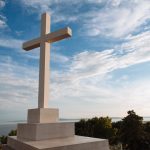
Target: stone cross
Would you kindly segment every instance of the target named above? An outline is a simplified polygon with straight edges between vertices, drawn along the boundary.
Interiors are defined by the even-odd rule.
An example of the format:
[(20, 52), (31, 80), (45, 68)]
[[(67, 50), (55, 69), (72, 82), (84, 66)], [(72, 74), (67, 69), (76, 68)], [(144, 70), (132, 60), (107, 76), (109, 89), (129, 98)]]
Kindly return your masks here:
[(54, 32), (50, 33), (50, 17), (47, 13), (43, 13), (45, 14), (42, 14), (41, 27), (41, 36), (32, 40), (23, 43), (23, 49), (27, 51), (31, 50), (35, 48), (40, 47), (40, 60), (39, 77), (39, 85), (38, 102), (38, 108), (48, 108), (49, 88), (49, 80), (50, 76), (49, 73), (50, 65), (49, 67), (50, 61), (50, 43), (52, 43), (61, 40), (65, 38), (71, 37), (72, 33), (71, 29), (68, 27)]

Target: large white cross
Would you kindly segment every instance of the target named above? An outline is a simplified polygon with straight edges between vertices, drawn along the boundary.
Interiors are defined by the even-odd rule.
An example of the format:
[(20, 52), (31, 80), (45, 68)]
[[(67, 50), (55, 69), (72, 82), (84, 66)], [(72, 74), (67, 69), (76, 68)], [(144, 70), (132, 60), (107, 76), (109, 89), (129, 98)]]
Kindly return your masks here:
[(38, 102), (38, 108), (48, 108), (49, 89), (49, 83), (50, 73), (49, 74), (50, 65), (49, 67), (50, 61), (50, 43), (52, 43), (63, 39), (69, 37), (71, 37), (72, 33), (71, 29), (69, 27), (59, 30), (55, 32), (50, 33), (50, 17), (47, 13), (43, 13), (45, 14), (42, 14), (41, 27), (41, 36), (35, 39), (23, 43), (23, 49), (27, 51), (31, 50), (35, 48), (40, 47), (40, 62), (39, 79), (39, 85)]

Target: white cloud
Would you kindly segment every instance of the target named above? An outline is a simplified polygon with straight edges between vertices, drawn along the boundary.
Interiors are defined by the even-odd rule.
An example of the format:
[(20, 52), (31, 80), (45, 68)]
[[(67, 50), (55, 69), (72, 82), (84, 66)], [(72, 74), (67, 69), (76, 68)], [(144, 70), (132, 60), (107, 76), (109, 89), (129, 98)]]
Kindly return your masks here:
[[(78, 0), (76, 1), (67, 1), (51, 0), (43, 0), (45, 1), (37, 0), (20, 0), (22, 1), (18, 1), (22, 3), (23, 7), (25, 7), (26, 10), (30, 13), (38, 13), (39, 15), (39, 19), (41, 15), (41, 14), (45, 12), (49, 13), (49, 15), (50, 13), (53, 19), (53, 23), (62, 22), (60, 21), (71, 22), (76, 21), (78, 17), (74, 15), (67, 14), (63, 11), (64, 7), (64, 4), (66, 8), (69, 5), (76, 4), (80, 2)], [(31, 8), (33, 9), (30, 9)]]
[[(29, 12), (32, 12), (37, 11), (35, 12), (39, 11), (37, 12), (42, 13), (46, 11), (50, 12), (50, 7), (52, 4), (52, 0), (42, 0), (44, 1), (38, 0), (20, 0), (22, 1), (19, 1), (23, 3), (23, 7), (26, 7)], [(28, 7), (32, 7), (32, 9), (28, 9)]]
[(21, 49), (22, 47), (23, 40), (17, 39), (11, 38), (13, 37), (9, 37), (7, 38), (0, 38), (0, 46), (10, 48), (17, 49)]
[[(118, 38), (123, 37), (139, 29), (141, 25), (145, 24), (148, 19), (149, 21), (150, 17), (149, 15), (150, 11), (150, 5), (149, 0), (105, 0), (107, 1), (101, 0), (75, 0), (77, 1), (69, 0), (64, 1), (54, 0), (43, 0), (45, 1), (37, 0), (21, 0), (23, 7), (28, 8), (26, 9), (30, 12), (35, 12), (40, 14), (47, 11), (48, 12), (52, 15), (53, 19), (53, 23), (56, 23), (61, 21), (70, 22), (77, 22), (81, 24), (81, 28), (80, 31), (85, 34), (89, 36), (108, 36)], [(88, 8), (86, 12), (79, 11), (80, 9), (86, 7)], [(76, 7), (76, 10), (71, 8)], [(31, 8), (33, 9), (28, 9)], [(68, 12), (69, 9), (69, 14)]]
[[(4, 29), (8, 27), (6, 21), (7, 23), (7, 18), (3, 15), (0, 13), (0, 29)], [(1, 0), (0, 1), (0, 10), (4, 8), (5, 6), (5, 1)]]
[(6, 27), (6, 23), (2, 20), (0, 20), (0, 28), (5, 28)]
[(5, 8), (5, 1), (1, 0), (0, 1), (0, 8), (1, 10), (4, 6)]
[[(53, 23), (57, 23), (62, 21), (69, 22), (74, 22), (79, 20), (79, 14), (78, 8), (79, 8), (87, 4), (98, 4), (102, 2), (104, 0), (67, 0), (63, 1), (59, 0), (42, 0), (44, 1), (38, 0), (20, 0), (17, 2), (21, 2), (22, 6), (28, 11), (26, 12), (33, 13), (38, 13), (40, 17), (40, 15), (44, 12), (49, 12), (47, 13), (51, 14), (51, 15), (53, 19)], [(69, 9), (69, 13), (67, 12)], [(75, 8), (77, 9), (72, 9)]]
[(121, 45), (116, 47), (115, 49), (105, 50), (101, 52), (95, 51), (85, 51), (80, 53), (73, 57), (73, 60), (70, 67), (70, 73), (74, 75), (74, 79), (77, 79), (89, 77), (97, 75), (102, 75), (117, 69), (121, 68), (125, 68), (132, 65), (145, 62), (150, 61), (150, 42), (149, 44), (150, 38), (150, 32), (148, 31), (135, 36), (128, 37), (128, 42), (124, 43)]
[(83, 27), (84, 33), (90, 36), (100, 36), (98, 35), (104, 36), (117, 37), (115, 38), (122, 37), (123, 37), (131, 33), (136, 30), (149, 19), (150, 19), (149, 12), (150, 14), (150, 4), (148, 0), (137, 1), (133, 0), (126, 1), (122, 0), (115, 0), (111, 1), (108, 1), (107, 5), (104, 6), (103, 9), (98, 9), (87, 12), (83, 15), (81, 15), (80, 19), (83, 20), (84, 24)]
[(34, 12), (35, 11), (39, 13), (42, 13), (47, 11), (53, 13), (52, 9), (50, 8), (54, 5), (55, 7), (53, 8), (55, 12), (58, 11), (60, 11), (63, 6), (64, 9), (64, 6), (68, 8), (69, 10), (69, 6), (72, 7), (70, 6), (76, 5), (80, 5), (89, 3), (94, 4), (100, 3), (104, 0), (74, 0), (76, 1), (72, 0), (67, 0), (63, 1), (59, 0), (42, 0), (44, 1), (38, 0), (21, 0), (21, 1), (19, 0), (23, 5), (24, 6), (29, 10), (28, 7), (31, 7), (35, 10), (31, 11), (30, 9), (30, 12)]
[[(1, 101), (0, 109), (6, 108), (13, 109), (14, 107), (18, 107), (20, 110), (25, 107), (29, 107), (27, 103), (31, 100), (37, 99), (36, 94), (32, 94), (35, 93), (37, 93), (37, 70), (36, 68), (26, 67), (21, 65), (15, 61), (10, 58), (12, 57), (6, 56), (1, 56), (0, 71), (0, 103)], [(30, 105), (31, 104), (35, 102), (36, 101), (31, 101)]]
[(6, 22), (7, 20), (5, 16), (1, 15), (0, 16), (0, 29), (4, 29), (8, 27)]

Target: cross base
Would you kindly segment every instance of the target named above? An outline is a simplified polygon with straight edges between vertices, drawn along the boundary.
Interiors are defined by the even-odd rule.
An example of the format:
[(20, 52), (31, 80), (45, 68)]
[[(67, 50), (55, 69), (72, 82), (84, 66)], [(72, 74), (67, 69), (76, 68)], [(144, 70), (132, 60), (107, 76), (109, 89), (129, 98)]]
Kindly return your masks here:
[(59, 119), (59, 110), (55, 108), (38, 108), (34, 109), (29, 109), (28, 112), (27, 122), (30, 123), (46, 123), (57, 122)]

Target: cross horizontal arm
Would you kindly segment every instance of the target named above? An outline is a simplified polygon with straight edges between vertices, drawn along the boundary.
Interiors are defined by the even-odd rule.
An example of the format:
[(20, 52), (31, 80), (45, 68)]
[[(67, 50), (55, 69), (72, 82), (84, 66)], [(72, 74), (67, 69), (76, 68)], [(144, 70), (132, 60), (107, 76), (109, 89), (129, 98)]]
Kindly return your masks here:
[(50, 43), (58, 41), (72, 36), (72, 30), (68, 27), (63, 29), (47, 34), (47, 36), (46, 34), (45, 40)]
[(40, 38), (36, 38), (36, 39), (31, 40), (24, 43), (23, 44), (22, 48), (27, 51), (31, 50), (35, 48), (40, 47), (40, 43), (41, 39)]
[(27, 51), (28, 51), (35, 48), (40, 47), (40, 43), (42, 39), (41, 38), (43, 38), (44, 41), (47, 42), (51, 43), (54, 42), (61, 40), (65, 38), (71, 37), (72, 35), (72, 30), (68, 27), (63, 29), (62, 29), (48, 34), (43, 37), (41, 37), (40, 39), (40, 37), (26, 42), (24, 43), (23, 44), (23, 49)]

